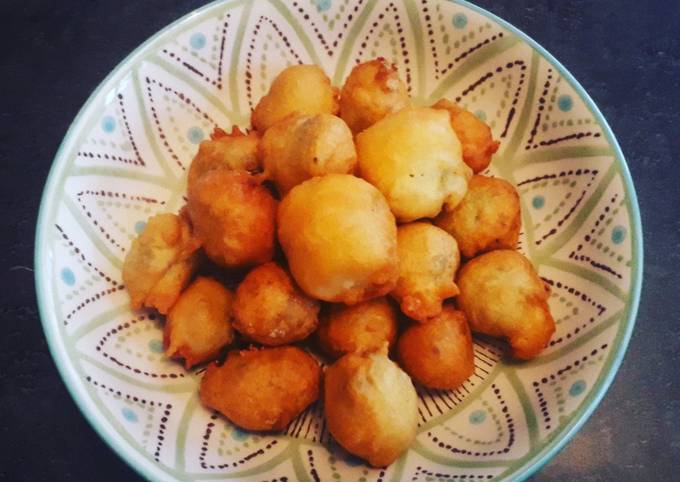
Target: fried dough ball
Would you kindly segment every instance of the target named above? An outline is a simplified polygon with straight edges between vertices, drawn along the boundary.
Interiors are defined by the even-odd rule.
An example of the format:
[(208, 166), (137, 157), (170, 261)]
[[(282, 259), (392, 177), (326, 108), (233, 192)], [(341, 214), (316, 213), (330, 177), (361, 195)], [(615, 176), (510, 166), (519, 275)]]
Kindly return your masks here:
[(446, 99), (442, 99), (432, 106), (437, 109), (444, 109), (448, 111), (450, 115), (451, 124), (461, 143), (464, 162), (476, 173), (480, 172), (487, 168), (491, 161), (491, 157), (498, 149), (500, 144), (499, 141), (494, 141), (489, 126), (487, 125), (471, 112)]
[(271, 126), (293, 113), (312, 115), (321, 113), (338, 114), (337, 89), (331, 86), (330, 80), (319, 66), (313, 65), (295, 65), (286, 68), (273, 80), (269, 92), (262, 97), (252, 113), (251, 120), (254, 127), (262, 133)]
[(507, 338), (512, 350), (512, 356), (519, 359), (530, 359), (538, 355), (546, 346), (555, 330), (555, 324), (550, 312), (548, 304), (549, 291), (528, 259), (515, 250), (496, 250), (474, 258), (461, 269), (458, 278), (460, 293), (458, 300), (459, 307), (465, 312), (472, 330), (492, 336)]
[(356, 136), (360, 175), (378, 188), (385, 196), (398, 222), (409, 222), (420, 218), (437, 216), (443, 206), (454, 208), (465, 195), (468, 180), (473, 173), (462, 159), (460, 143), (451, 126), (446, 112), (429, 108), (406, 108), (382, 119)]
[(275, 221), (277, 202), (266, 188), (260, 185), (259, 180), (246, 172), (218, 169), (206, 173), (188, 188), (188, 208), (197, 236), (202, 240), (204, 249), (210, 259), (221, 266), (232, 268), (251, 265), (271, 260), (274, 252), (275, 234)]
[(389, 63), (383, 58), (378, 58), (355, 66), (346, 80), (341, 92), (339, 105), (340, 115), (354, 133), (358, 133), (369, 127), (387, 115), (410, 105), (410, 101), (406, 86), (399, 77), (395, 66)]
[(306, 296), (295, 284), (287, 272), (274, 262), (270, 262), (252, 269), (237, 288), (234, 306), (234, 327), (244, 336), (261, 344), (274, 346), (286, 344), (304, 339), (316, 329), (318, 322), (319, 302)]
[(234, 126), (230, 134), (216, 127), (211, 135), (210, 140), (206, 140), (200, 143), (199, 149), (190, 166), (188, 174), (188, 184), (193, 184), (200, 176), (209, 171), (222, 168), (237, 170), (255, 171), (259, 168), (258, 153), (258, 145), (261, 137), (257, 132), (243, 133), (238, 127)]
[(321, 371), (317, 362), (310, 354), (296, 347), (285, 346), (273, 348), (254, 349), (230, 352), (223, 365), (219, 366), (214, 363), (209, 366), (201, 382), (199, 394), (204, 405), (220, 412), (236, 425), (244, 429), (261, 431), (282, 430), (308, 406), (319, 398)]
[(294, 114), (268, 128), (262, 140), (261, 151), (266, 176), (272, 179), (283, 196), (296, 185), (312, 177), (333, 173), (354, 173), (357, 159), (352, 133), (342, 119), (331, 114), (301, 115)]
[(143, 307), (154, 308), (165, 315), (175, 302), (195, 270), (198, 260), (197, 253), (200, 243), (192, 233), (189, 223), (185, 216), (167, 213), (154, 216), (149, 219), (143, 232), (133, 241), (123, 264), (122, 277), (131, 300), (131, 307), (136, 310)]
[(416, 320), (423, 321), (442, 312), (442, 301), (458, 294), (458, 289), (454, 282), (455, 276), (460, 264), (460, 256), (456, 240), (444, 230), (425, 222), (415, 222), (398, 227), (399, 278), (396, 287), (391, 294), (400, 304), (403, 313)]
[(376, 468), (391, 464), (406, 450), (415, 438), (417, 426), (417, 394), (409, 376), (383, 353), (350, 353), (341, 358), (325, 371), (325, 414), (328, 427), (335, 440), (349, 452), (366, 460)]
[(468, 192), (459, 205), (452, 210), (445, 210), (436, 218), (435, 223), (448, 232), (457, 240), (461, 251), (465, 257), (471, 258), (478, 254), (496, 249), (514, 249), (517, 245), (521, 223), (521, 217), (519, 196), (513, 185), (503, 179), (474, 175), (468, 185)]
[(396, 338), (398, 327), (396, 310), (385, 297), (379, 297), (350, 306), (340, 305), (333, 305), (327, 312), (323, 313), (317, 333), (318, 342), (323, 351), (334, 359), (348, 353), (380, 350), (387, 343), (389, 349), (393, 345)]
[(452, 389), (457, 387), (474, 373), (474, 356), (472, 340), (469, 326), (464, 313), (446, 305), (439, 315), (423, 323), (412, 323), (400, 336), (397, 343), (397, 355), (401, 366), (415, 381), (429, 388), (442, 389)]
[(288, 260), (291, 272), (301, 289), (311, 296), (325, 301), (352, 304), (388, 293), (394, 288), (398, 275), (398, 264), (395, 220), (382, 194), (368, 182), (351, 175), (331, 174), (310, 179), (292, 189), (280, 204), (278, 212), (279, 240)]
[(222, 348), (232, 342), (234, 335), (230, 320), (232, 308), (233, 294), (219, 282), (207, 277), (198, 277), (181, 295), (168, 314), (164, 330), (164, 336), (165, 354), (170, 358), (184, 358), (187, 370), (193, 366), (216, 358)]

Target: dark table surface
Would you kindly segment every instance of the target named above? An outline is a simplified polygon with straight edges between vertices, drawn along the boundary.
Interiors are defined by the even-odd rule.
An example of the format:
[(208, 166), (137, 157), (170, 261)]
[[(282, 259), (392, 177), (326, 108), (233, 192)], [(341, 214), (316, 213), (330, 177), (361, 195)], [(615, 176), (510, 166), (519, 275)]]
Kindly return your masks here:
[[(579, 80), (601, 108), (617, 136), (630, 165), (640, 201), (645, 239), (645, 263), (643, 293), (636, 329), (623, 365), (605, 399), (577, 437), (532, 480), (678, 480), (674, 471), (680, 459), (680, 221), (680, 4), (677, 0), (634, 1), (630, 0), (521, 0), (505, 1), (477, 0), (479, 4), (518, 26), (553, 53)], [(0, 5), (0, 69), (0, 177), (3, 214), (0, 253), (0, 416), (0, 480), (138, 480), (138, 476), (106, 446), (82, 417), (63, 384), (48, 351), (39, 320), (33, 282), (33, 250), (35, 222), (42, 188), (56, 150), (70, 123), (93, 89), (130, 51), (163, 26), (204, 3), (200, 0), (126, 0), (119, 2), (96, 0), (1, 0)]]

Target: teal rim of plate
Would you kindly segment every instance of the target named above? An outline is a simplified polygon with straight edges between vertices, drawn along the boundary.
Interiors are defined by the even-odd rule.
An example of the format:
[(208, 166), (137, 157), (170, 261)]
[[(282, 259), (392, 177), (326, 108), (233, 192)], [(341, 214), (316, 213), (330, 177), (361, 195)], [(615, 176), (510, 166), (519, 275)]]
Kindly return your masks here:
[[(46, 242), (49, 225), (47, 202), (54, 196), (60, 175), (67, 160), (64, 153), (72, 142), (83, 121), (84, 115), (100, 93), (115, 86), (125, 75), (125, 66), (135, 62), (146, 55), (148, 49), (166, 39), (166, 35), (180, 25), (220, 4), (237, 3), (242, 0), (215, 0), (189, 13), (167, 25), (136, 48), (117, 65), (93, 91), (74, 119), (58, 149), (48, 175), (39, 206), (34, 253), (35, 284), (40, 316), (50, 352), (60, 374), (72, 398), (91, 426), (116, 454), (143, 477), (150, 480), (165, 479), (169, 474), (157, 465), (143, 458), (132, 448), (98, 415), (95, 407), (71, 363), (56, 331), (57, 322), (51, 305), (53, 300), (50, 285), (43, 280), (49, 259)], [(623, 331), (607, 362), (609, 368), (601, 374), (586, 399), (564, 427), (553, 435), (541, 450), (511, 467), (498, 477), (504, 480), (525, 480), (534, 474), (563, 449), (590, 417), (603, 398), (620, 367), (634, 328), (640, 300), (643, 268), (643, 244), (641, 218), (637, 197), (630, 172), (623, 153), (606, 119), (584, 88), (563, 65), (535, 40), (508, 22), (492, 13), (465, 0), (449, 0), (485, 16), (513, 33), (554, 66), (571, 85), (593, 113), (614, 150), (616, 158), (625, 186), (634, 234), (633, 245), (634, 258), (630, 296), (626, 309)]]

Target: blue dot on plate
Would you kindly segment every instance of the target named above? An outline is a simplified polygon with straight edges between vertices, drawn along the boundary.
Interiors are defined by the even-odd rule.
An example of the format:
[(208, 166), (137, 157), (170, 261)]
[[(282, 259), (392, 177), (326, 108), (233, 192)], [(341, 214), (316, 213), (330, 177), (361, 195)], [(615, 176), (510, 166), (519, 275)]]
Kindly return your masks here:
[(204, 47), (206, 43), (206, 38), (204, 34), (199, 32), (193, 34), (190, 38), (190, 43), (191, 47), (198, 50)]
[(315, 0), (314, 2), (318, 11), (320, 12), (324, 12), (329, 10), (332, 4), (332, 0)]
[(123, 416), (127, 421), (132, 422), (137, 422), (138, 418), (135, 412), (133, 411), (129, 408), (126, 407), (121, 410)]
[(535, 209), (539, 209), (543, 207), (545, 204), (545, 199), (542, 195), (538, 195), (533, 197), (532, 201), (532, 205)]
[(474, 113), (477, 118), (483, 122), (485, 122), (487, 118), (486, 114), (484, 111), (478, 110)]
[(484, 410), (474, 410), (469, 416), (469, 422), (474, 425), (478, 425), (484, 422), (486, 418), (486, 411)]
[(558, 106), (561, 111), (566, 112), (570, 111), (572, 109), (573, 105), (573, 101), (570, 95), (563, 95), (558, 98)]
[(467, 25), (468, 21), (466, 15), (462, 13), (458, 13), (453, 16), (453, 20), (452, 20), (454, 27), (458, 29), (462, 29)]
[(626, 234), (626, 229), (622, 226), (617, 226), (613, 228), (611, 235), (611, 239), (614, 244), (620, 244), (625, 240)]
[(248, 433), (237, 428), (234, 428), (234, 429), (231, 434), (232, 438), (235, 440), (240, 441), (244, 441), (249, 437)]
[(139, 221), (135, 224), (134, 229), (137, 234), (141, 234), (144, 231), (146, 224), (144, 221)]
[(574, 382), (570, 388), (569, 391), (569, 395), (573, 397), (575, 397), (581, 394), (585, 391), (586, 387), (586, 382), (582, 380), (577, 380), (579, 381)]
[(200, 143), (204, 138), (205, 137), (204, 133), (200, 128), (196, 127), (192, 127), (187, 131), (187, 136), (190, 142), (196, 144)]
[(151, 352), (158, 353), (162, 353), (163, 351), (163, 344), (161, 340), (159, 339), (154, 339), (150, 341), (148, 345)]
[(63, 268), (61, 271), (61, 278), (63, 282), (69, 286), (73, 286), (74, 285), (76, 280), (74, 274), (71, 269), (67, 268)]
[(101, 127), (104, 132), (110, 133), (114, 131), (115, 129), (116, 123), (114, 118), (110, 116), (107, 116), (102, 119), (101, 123)]

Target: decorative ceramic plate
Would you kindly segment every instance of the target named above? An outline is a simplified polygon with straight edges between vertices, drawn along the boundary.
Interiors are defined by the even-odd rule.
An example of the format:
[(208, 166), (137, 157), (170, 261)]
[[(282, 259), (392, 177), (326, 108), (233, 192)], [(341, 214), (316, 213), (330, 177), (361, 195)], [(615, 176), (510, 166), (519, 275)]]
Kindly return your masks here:
[[(581, 426), (603, 396), (620, 363), (633, 327), (641, 284), (642, 254), (640, 219), (632, 182), (620, 149), (600, 112), (572, 76), (536, 43), (504, 21), (466, 2), (435, 0), (240, 0), (215, 2), (179, 20), (149, 40), (119, 65), (92, 95), (72, 125), (56, 157), (43, 197), (36, 239), (36, 282), (46, 337), (65, 382), (87, 419), (120, 456), (147, 478), (170, 480), (496, 480), (527, 477), (554, 455)], [(476, 371), (458, 391), (420, 391), (418, 438), (407, 453), (386, 469), (371, 469), (339, 448), (330, 438), (318, 404), (309, 408), (280, 435), (246, 434), (200, 404), (197, 395), (198, 376), (163, 358), (160, 320), (146, 312), (131, 312), (120, 275), (125, 250), (150, 215), (182, 207), (186, 170), (199, 143), (215, 126), (248, 125), (250, 111), (282, 67), (297, 63), (319, 63), (339, 86), (355, 63), (379, 56), (395, 62), (416, 104), (427, 105), (444, 96), (457, 101), (486, 121), (502, 144), (490, 171), (514, 182), (521, 195), (523, 218), (522, 248), (552, 288), (550, 303), (558, 329), (545, 353), (529, 363), (513, 363), (503, 359), (500, 345), (481, 340), (475, 342)]]

